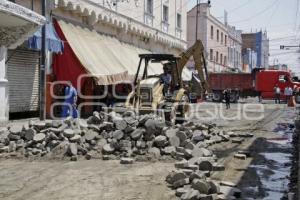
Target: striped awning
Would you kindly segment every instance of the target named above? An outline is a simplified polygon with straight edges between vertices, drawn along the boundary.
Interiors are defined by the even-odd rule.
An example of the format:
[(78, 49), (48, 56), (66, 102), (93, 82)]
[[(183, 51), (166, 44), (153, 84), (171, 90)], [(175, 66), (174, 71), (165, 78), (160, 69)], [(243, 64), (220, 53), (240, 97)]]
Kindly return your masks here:
[[(58, 23), (72, 49), (84, 68), (98, 80), (98, 84), (103, 85), (115, 84), (119, 82), (132, 80), (132, 78), (136, 73), (139, 61), (139, 54), (146, 53), (151, 53), (150, 51), (121, 42), (115, 37), (102, 34), (90, 29), (75, 25), (59, 19)], [(160, 64), (154, 63), (156, 64), (151, 63), (149, 69), (151, 75), (163, 73), (162, 66), (156, 66)]]

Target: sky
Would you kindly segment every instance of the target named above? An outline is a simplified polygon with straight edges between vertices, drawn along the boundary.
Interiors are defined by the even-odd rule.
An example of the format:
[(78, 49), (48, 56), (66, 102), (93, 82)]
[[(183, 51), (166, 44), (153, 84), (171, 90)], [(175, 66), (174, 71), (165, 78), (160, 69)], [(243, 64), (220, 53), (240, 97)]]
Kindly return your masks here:
[[(228, 23), (244, 32), (253, 32), (263, 30), (267, 31), (270, 42), (270, 64), (287, 64), (299, 77), (300, 73), (300, 53), (299, 48), (291, 48), (288, 50), (280, 50), (280, 45), (300, 45), (300, 4), (300, 0), (211, 0), (211, 13), (221, 21), (224, 22), (224, 10), (228, 11)], [(186, 0), (188, 4), (188, 10), (196, 5), (197, 0)], [(207, 2), (207, 0), (201, 0), (201, 3)]]

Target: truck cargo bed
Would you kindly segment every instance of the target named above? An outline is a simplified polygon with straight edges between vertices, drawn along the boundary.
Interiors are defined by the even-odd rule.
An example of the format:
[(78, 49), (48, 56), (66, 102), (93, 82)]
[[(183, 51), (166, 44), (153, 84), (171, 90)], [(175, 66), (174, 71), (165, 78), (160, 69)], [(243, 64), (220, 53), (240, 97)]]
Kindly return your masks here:
[(254, 90), (254, 85), (253, 81), (252, 74), (248, 73), (213, 73), (209, 74), (209, 84), (212, 90), (216, 90), (233, 89), (238, 89), (239, 91), (250, 90)]

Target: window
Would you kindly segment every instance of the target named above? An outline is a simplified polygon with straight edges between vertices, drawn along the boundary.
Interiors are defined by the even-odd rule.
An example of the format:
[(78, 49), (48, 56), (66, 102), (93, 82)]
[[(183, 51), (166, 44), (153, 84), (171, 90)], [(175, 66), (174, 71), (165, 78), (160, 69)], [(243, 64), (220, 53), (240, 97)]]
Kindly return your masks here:
[(168, 6), (164, 5), (163, 6), (163, 22), (168, 22), (169, 16), (169, 10)]
[(217, 40), (219, 43), (219, 30), (217, 30)]
[(227, 46), (227, 35), (225, 35), (225, 46)]
[(210, 60), (213, 61), (213, 49), (210, 49)]
[(223, 54), (220, 54), (220, 63), (222, 66), (223, 62)]
[(182, 15), (178, 13), (177, 16), (177, 28), (181, 28), (179, 29), (183, 28), (181, 27), (182, 25), (181, 18), (182, 20), (181, 16)]
[(147, 0), (147, 7), (146, 12), (149, 14), (153, 15), (153, 0)]
[(228, 65), (227, 64), (227, 58), (228, 57), (224, 56), (224, 66)]
[(218, 63), (219, 59), (219, 52), (216, 52), (216, 58), (217, 59), (214, 61)]
[(211, 39), (215, 38), (214, 37), (214, 29), (212, 25), (211, 27)]
[(221, 44), (223, 44), (223, 31), (221, 34)]
[(283, 83), (287, 81), (288, 79), (289, 78), (285, 75), (279, 75), (279, 82), (283, 82)]

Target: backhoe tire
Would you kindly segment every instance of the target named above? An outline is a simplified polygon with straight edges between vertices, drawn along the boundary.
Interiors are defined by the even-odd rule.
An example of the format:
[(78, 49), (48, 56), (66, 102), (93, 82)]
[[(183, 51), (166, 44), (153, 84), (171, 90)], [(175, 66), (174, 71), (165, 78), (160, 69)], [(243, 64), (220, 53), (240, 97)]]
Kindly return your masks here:
[(164, 117), (165, 121), (171, 125), (174, 125), (176, 121), (176, 112), (174, 108), (175, 107), (168, 107), (170, 106), (164, 108)]
[(223, 98), (223, 96), (222, 92), (218, 91), (213, 91), (213, 95), (212, 100), (215, 102), (222, 102)]
[(177, 112), (176, 117), (176, 124), (181, 124), (187, 121), (189, 117), (190, 110), (190, 106), (188, 97), (186, 96), (185, 95), (180, 103), (177, 107), (176, 114)]
[(237, 93), (232, 93), (230, 96), (230, 102), (233, 103), (237, 103), (238, 102), (238, 98), (239, 98)]

